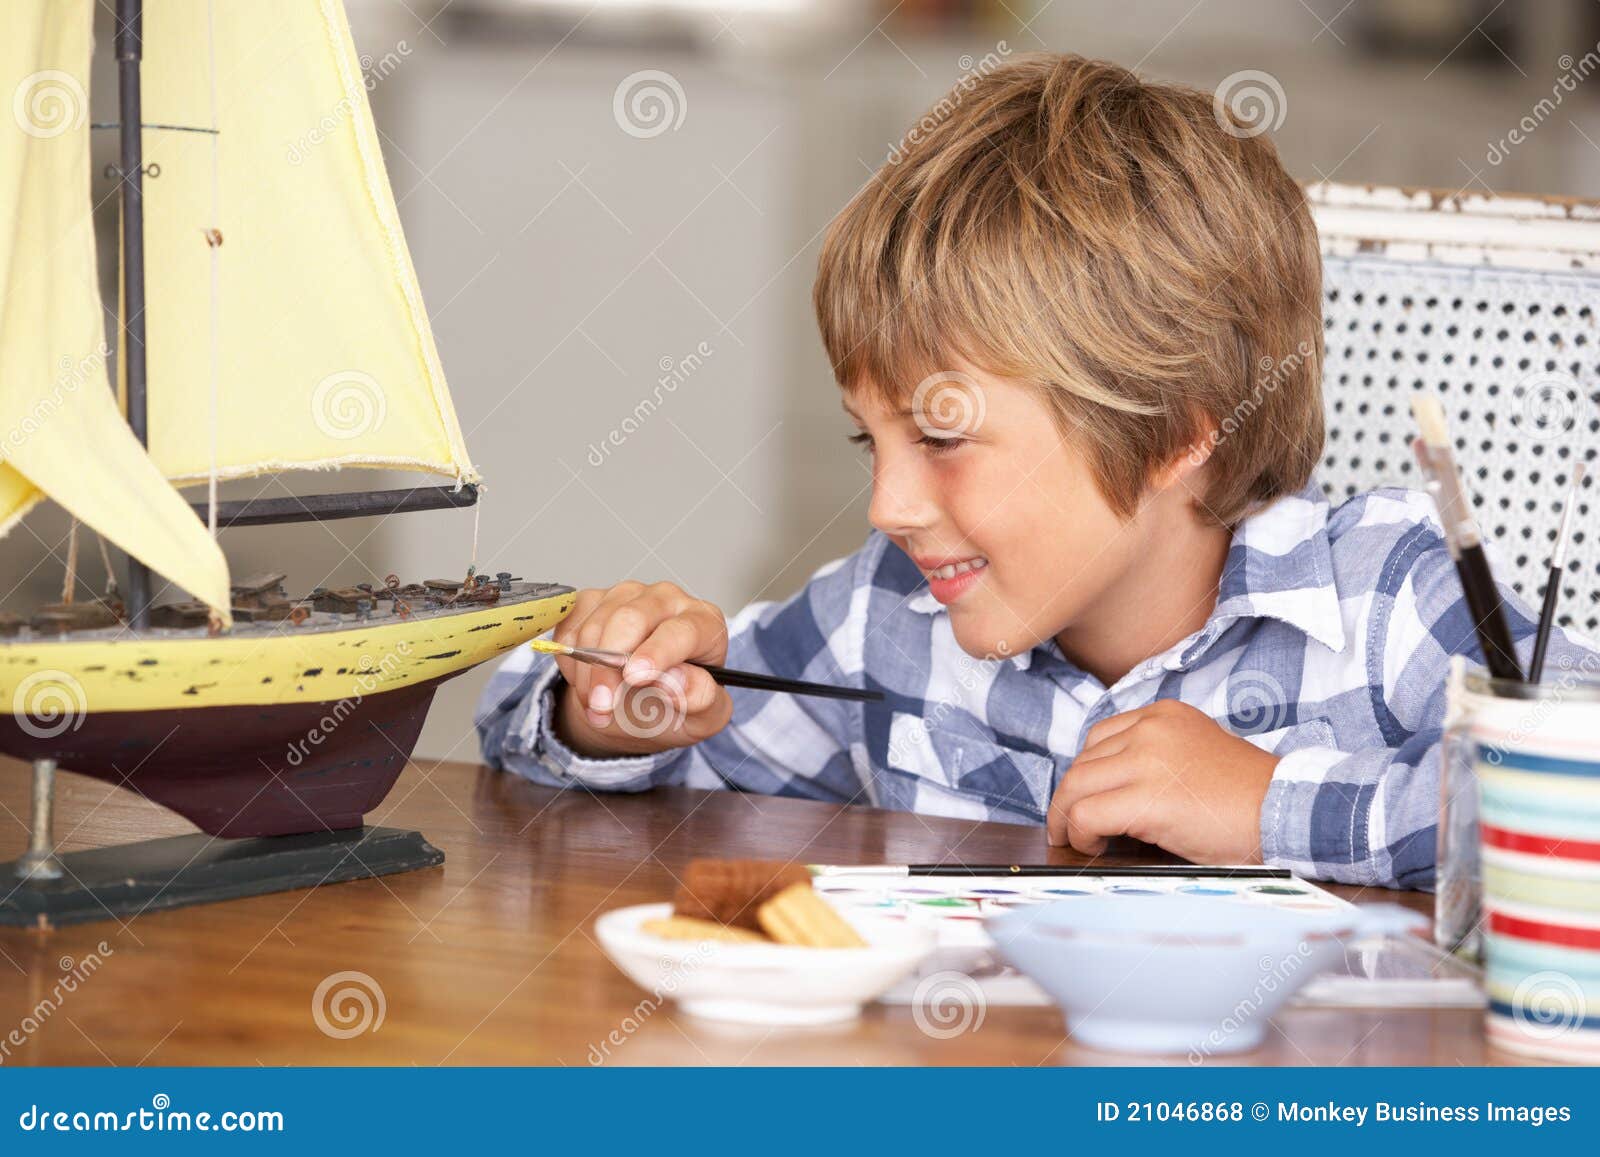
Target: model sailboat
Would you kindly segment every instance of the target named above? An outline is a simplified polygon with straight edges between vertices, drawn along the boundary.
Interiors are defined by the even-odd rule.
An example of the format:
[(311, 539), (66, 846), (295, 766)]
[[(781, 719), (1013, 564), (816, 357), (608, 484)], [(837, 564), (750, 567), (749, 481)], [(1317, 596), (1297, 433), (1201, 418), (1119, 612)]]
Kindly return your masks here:
[[(478, 485), (439, 362), (380, 153), (359, 59), (337, 0), (252, 5), (192, 0), (119, 0), (115, 46), (119, 68), (121, 160), (114, 173), (122, 202), (119, 392), (112, 393), (96, 269), (87, 99), (94, 0), (12, 0), (0, 44), (0, 91), (17, 94), (0, 141), (0, 533), (46, 497), (129, 556), (128, 592), (0, 620), (0, 752), (35, 761), (34, 846), (16, 870), (45, 893), (62, 874), (48, 841), (50, 782), (56, 765), (130, 788), (186, 817), (211, 836), (344, 839), (383, 798), (406, 763), (438, 684), (551, 628), (572, 606), (571, 588), (499, 575), (408, 585), (389, 579), (287, 598), (276, 575), (236, 584), (215, 538), (218, 527), (388, 514), (472, 504)], [(216, 481), (351, 466), (442, 474), (450, 486), (219, 503)], [(176, 488), (207, 484), (207, 498), (192, 505)]]

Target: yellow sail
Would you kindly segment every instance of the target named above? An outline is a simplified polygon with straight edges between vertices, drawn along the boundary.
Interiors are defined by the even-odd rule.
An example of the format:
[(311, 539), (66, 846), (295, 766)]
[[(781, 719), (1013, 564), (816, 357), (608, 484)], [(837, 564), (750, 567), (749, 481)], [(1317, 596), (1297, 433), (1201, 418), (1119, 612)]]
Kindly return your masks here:
[(212, 421), (215, 414), (215, 465), (219, 478), (244, 477), (286, 470), (363, 466), (413, 469), (476, 482), (435, 348), (369, 111), (365, 78), (340, 4), (333, 0), (277, 0), (267, 3), (147, 0), (144, 21), (144, 121), (198, 131), (145, 128), (145, 158), (160, 174), (145, 185), (151, 457), (179, 485), (205, 479), (212, 467)]
[(91, 184), (87, 90), (92, 39), (93, 0), (7, 0), (0, 44), (0, 90), (10, 107), (0, 107), (0, 534), (45, 496), (226, 616), (230, 605), (227, 564), (216, 543), (131, 434), (111, 394), (91, 216)]

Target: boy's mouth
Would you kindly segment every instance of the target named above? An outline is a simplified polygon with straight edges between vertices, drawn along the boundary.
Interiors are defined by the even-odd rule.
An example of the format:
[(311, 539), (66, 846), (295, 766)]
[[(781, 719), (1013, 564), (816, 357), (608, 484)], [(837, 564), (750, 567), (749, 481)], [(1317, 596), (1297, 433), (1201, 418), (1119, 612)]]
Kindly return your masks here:
[(982, 556), (972, 556), (962, 559), (915, 558), (913, 560), (927, 578), (930, 591), (939, 602), (946, 605), (952, 603), (978, 582), (984, 569), (989, 565), (988, 560)]

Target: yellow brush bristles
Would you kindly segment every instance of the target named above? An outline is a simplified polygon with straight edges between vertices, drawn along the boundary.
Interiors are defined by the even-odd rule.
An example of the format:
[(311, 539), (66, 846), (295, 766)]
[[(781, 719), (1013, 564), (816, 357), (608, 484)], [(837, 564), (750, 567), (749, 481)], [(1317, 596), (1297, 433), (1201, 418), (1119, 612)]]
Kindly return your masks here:
[(537, 638), (529, 641), (528, 646), (536, 652), (557, 655), (563, 655), (569, 653), (571, 649), (568, 645), (549, 640)]
[(1436, 396), (1429, 394), (1417, 394), (1412, 397), (1412, 411), (1424, 441), (1428, 446), (1438, 448), (1448, 448), (1449, 438), (1447, 423), (1442, 405)]

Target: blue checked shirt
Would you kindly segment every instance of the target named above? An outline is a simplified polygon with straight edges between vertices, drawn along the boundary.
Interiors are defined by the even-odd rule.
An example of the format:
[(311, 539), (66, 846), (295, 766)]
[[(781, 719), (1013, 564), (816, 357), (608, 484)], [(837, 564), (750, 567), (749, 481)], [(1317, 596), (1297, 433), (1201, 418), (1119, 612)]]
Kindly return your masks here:
[[(752, 604), (730, 622), (729, 667), (882, 690), (886, 701), (868, 704), (733, 690), (733, 720), (722, 732), (691, 747), (645, 757), (594, 760), (574, 754), (551, 729), (552, 691), (561, 678), (552, 660), (521, 648), (499, 666), (480, 703), (477, 722), (486, 761), (542, 784), (628, 792), (665, 784), (741, 790), (959, 817), (1039, 825), (1092, 724), (1162, 698), (1179, 698), (1252, 743), (1280, 756), (1259, 819), (1264, 860), (1310, 877), (1363, 884), (1427, 889), (1434, 881), (1440, 747), (1450, 655), (1482, 660), (1459, 582), (1428, 496), (1401, 489), (1381, 489), (1331, 508), (1315, 484), (1243, 521), (1235, 531), (1214, 609), (1202, 628), (1107, 687), (1067, 659), (1053, 639), (1005, 660), (976, 660), (958, 647), (945, 610), (907, 556), (876, 531), (858, 552), (825, 566), (788, 602)], [(1512, 633), (1525, 668), (1531, 653), (1535, 616), (1504, 586)], [(1557, 630), (1550, 643), (1548, 669), (1582, 661), (1587, 644)], [(1197, 801), (1193, 823), (1210, 821)]]

